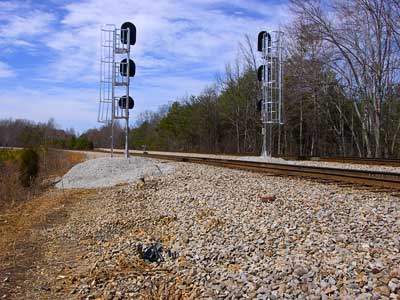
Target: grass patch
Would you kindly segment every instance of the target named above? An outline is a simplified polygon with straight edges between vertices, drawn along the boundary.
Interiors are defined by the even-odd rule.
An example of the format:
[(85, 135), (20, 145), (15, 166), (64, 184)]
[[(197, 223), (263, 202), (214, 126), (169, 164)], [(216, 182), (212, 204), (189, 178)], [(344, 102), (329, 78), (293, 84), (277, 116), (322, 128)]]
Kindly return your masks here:
[(14, 150), (4, 149), (0, 149), (0, 166), (6, 162), (7, 161), (17, 161), (20, 154), (21, 150)]
[[(10, 150), (0, 149), (0, 210), (14, 206), (17, 202), (30, 199), (39, 195), (51, 185), (57, 177), (64, 175), (70, 168), (76, 164), (81, 162), (85, 159), (85, 155), (81, 153), (59, 150), (39, 148), (34, 151), (37, 155), (25, 155), (32, 154), (30, 150)], [(36, 164), (32, 167), (32, 162)]]

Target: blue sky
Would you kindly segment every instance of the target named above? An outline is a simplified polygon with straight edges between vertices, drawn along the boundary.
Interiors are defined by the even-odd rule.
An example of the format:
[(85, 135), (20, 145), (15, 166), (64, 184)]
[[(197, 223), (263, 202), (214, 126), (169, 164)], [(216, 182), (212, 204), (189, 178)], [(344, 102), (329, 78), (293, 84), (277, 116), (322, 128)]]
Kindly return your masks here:
[(200, 93), (206, 86), (214, 82), (216, 73), (223, 71), (226, 64), (233, 61), (238, 54), (238, 45), (248, 33), (254, 40), (261, 29), (273, 30), (291, 18), (286, 1), (238, 0), (189, 0), (185, 1), (163, 0), (148, 1), (142, 0), (106, 0), (70, 1), (63, 0), (33, 1), (0, 1), (0, 118), (23, 118), (43, 122), (53, 117), (62, 128), (74, 128), (80, 132), (91, 127), (101, 126), (97, 122), (97, 115), (99, 91), (99, 49), (101, 24), (114, 22), (117, 26), (126, 21), (132, 21), (137, 27), (137, 44), (130, 50), (137, 67), (136, 75), (131, 82), (131, 93), (135, 101), (131, 124), (135, 124), (135, 116), (146, 110), (155, 110), (161, 105), (188, 95)]

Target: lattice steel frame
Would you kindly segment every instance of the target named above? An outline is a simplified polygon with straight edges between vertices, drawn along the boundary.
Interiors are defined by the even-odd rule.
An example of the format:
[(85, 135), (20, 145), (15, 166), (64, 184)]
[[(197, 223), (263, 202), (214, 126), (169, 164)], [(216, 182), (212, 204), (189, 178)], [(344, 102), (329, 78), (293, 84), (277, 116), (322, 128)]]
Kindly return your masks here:
[[(129, 74), (130, 66), (130, 29), (117, 29), (114, 24), (104, 24), (101, 29), (101, 44), (100, 67), (100, 94), (98, 116), (98, 122), (111, 125), (111, 156), (113, 156), (114, 142), (114, 126), (115, 120), (122, 119), (126, 120), (125, 133), (125, 157), (129, 158), (129, 108), (130, 78)], [(126, 58), (126, 62), (124, 66), (127, 72), (126, 76), (122, 76), (120, 72), (122, 58)], [(126, 97), (126, 103), (125, 108), (120, 108), (118, 103), (122, 95)], [(127, 42), (126, 44), (121, 41), (122, 36)], [(124, 89), (126, 93), (121, 93)], [(122, 94), (117, 97), (116, 94)]]
[[(274, 124), (283, 125), (283, 120), (282, 116), (283, 102), (282, 96), (283, 84), (283, 37), (284, 33), (281, 31), (273, 31), (271, 32), (264, 32), (262, 40), (262, 65), (264, 66), (262, 80), (262, 101), (261, 112), (262, 132), (263, 142), (261, 156), (267, 157), (271, 157), (272, 153), (272, 130)], [(269, 139), (267, 140), (267, 130)]]

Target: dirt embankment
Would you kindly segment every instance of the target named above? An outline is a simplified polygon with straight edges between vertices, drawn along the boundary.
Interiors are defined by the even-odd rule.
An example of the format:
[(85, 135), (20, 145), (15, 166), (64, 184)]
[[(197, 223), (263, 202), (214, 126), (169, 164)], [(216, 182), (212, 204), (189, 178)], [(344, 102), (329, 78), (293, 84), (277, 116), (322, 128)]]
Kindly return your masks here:
[(18, 169), (16, 165), (18, 161), (10, 161), (2, 168), (8, 171), (1, 174), (0, 192), (1, 196), (0, 211), (0, 299), (11, 299), (21, 294), (25, 283), (30, 282), (29, 273), (41, 258), (43, 254), (43, 245), (45, 240), (39, 233), (43, 230), (63, 221), (67, 215), (68, 207), (83, 195), (87, 195), (88, 191), (82, 192), (77, 190), (73, 193), (65, 191), (56, 191), (51, 187), (54, 180), (65, 173), (74, 165), (88, 158), (85, 153), (51, 150), (40, 154), (40, 170), (39, 175), (32, 187), (22, 187), (18, 181)]
[[(60, 245), (52, 244), (42, 234), (42, 232), (51, 231), (53, 226), (63, 223), (68, 218), (69, 212), (80, 200), (90, 197), (93, 193), (92, 191), (76, 191), (72, 192), (64, 191), (54, 191), (52, 190), (39, 197), (23, 203), (15, 207), (4, 212), (0, 216), (0, 299), (31, 299), (24, 297), (28, 291), (39, 290), (46, 290), (50, 287), (42, 284), (35, 286), (35, 274), (36, 268), (40, 266), (44, 258), (50, 254), (58, 257), (67, 251), (66, 245)], [(53, 267), (60, 267), (48, 265), (47, 271), (51, 276)], [(61, 251), (58, 253), (53, 253), (58, 246)]]

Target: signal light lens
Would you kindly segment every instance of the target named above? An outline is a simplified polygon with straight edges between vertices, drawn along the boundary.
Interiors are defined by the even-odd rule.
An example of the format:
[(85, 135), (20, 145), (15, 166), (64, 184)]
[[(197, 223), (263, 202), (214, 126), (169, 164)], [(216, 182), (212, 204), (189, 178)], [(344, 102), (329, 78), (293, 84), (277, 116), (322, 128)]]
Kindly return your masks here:
[(258, 38), (257, 50), (261, 52), (263, 51), (262, 47), (263, 43), (263, 37), (266, 32), (267, 31), (261, 31), (260, 33), (259, 31)]
[[(127, 76), (128, 65), (127, 61), (128, 62), (126, 58), (122, 60), (121, 59), (120, 66), (120, 72), (121, 76)], [(136, 66), (133, 60), (129, 59), (129, 77), (134, 77), (135, 75), (136, 70)]]
[(257, 103), (257, 111), (260, 112), (262, 111), (262, 106), (263, 102), (262, 104), (263, 100), (261, 98)]
[(130, 33), (129, 37), (130, 45), (135, 45), (136, 41), (136, 29), (135, 25), (129, 22), (126, 22), (121, 25), (121, 41), (123, 44), (127, 44), (128, 42), (128, 37), (126, 29), (130, 28), (129, 33)]
[[(121, 109), (125, 109), (126, 108), (127, 98), (126, 96), (122, 96), (122, 98), (121, 96), (118, 102), (118, 104)], [(129, 95), (128, 108), (129, 109), (133, 109), (134, 105), (134, 100)]]
[(264, 65), (262, 65), (258, 68), (257, 73), (258, 82), (259, 81), (263, 81), (264, 75)]
[(262, 32), (259, 32), (258, 37), (257, 50), (261, 52), (263, 51), (263, 43), (264, 35), (266, 39), (267, 37), (267, 47), (270, 48), (271, 46), (271, 36), (268, 32), (264, 31), (260, 31)]
[(271, 69), (269, 65), (268, 65), (267, 69), (267, 73), (266, 75), (264, 70), (266, 66), (262, 65), (258, 68), (257, 73), (257, 77), (260, 82), (264, 80), (265, 75), (267, 76), (266, 80), (267, 82), (271, 81)]

